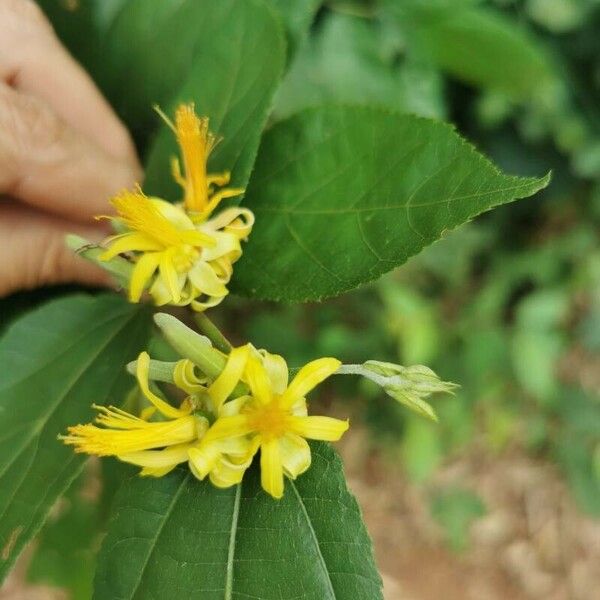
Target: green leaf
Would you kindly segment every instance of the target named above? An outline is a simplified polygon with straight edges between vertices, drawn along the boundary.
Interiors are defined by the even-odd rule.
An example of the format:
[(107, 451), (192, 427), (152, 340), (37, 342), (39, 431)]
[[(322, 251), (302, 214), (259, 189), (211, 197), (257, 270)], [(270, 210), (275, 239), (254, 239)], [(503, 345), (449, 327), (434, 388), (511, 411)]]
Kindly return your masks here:
[(549, 178), (523, 178), (505, 175), (444, 123), (368, 108), (328, 107), (301, 113), (275, 126), (264, 136), (254, 172), (246, 194), (246, 203), (256, 214), (257, 222), (235, 271), (234, 290), (247, 296), (292, 301), (316, 300), (350, 290), (391, 270), (452, 229), (492, 207), (531, 195), (548, 184)]
[(340, 459), (327, 444), (312, 443), (313, 466), (295, 482), (287, 481), (284, 498), (278, 502), (261, 491), (257, 468), (250, 469), (240, 487), (222, 490), (195, 479), (187, 469), (179, 469), (160, 479), (133, 477), (118, 492), (114, 516), (100, 553), (94, 598), (118, 598), (122, 600), (198, 598), (205, 600), (253, 598), (279, 600), (296, 598), (300, 595), (307, 600), (376, 600), (381, 597), (381, 582), (374, 565), (370, 542), (361, 520), (359, 508), (346, 488)]
[(70, 2), (63, 0), (36, 0), (50, 22), (61, 41), (66, 47), (86, 69), (92, 68), (98, 63), (98, 54), (99, 32), (95, 15), (95, 4), (97, 0), (89, 0), (74, 2)]
[(409, 45), (449, 73), (469, 83), (499, 90), (518, 98), (546, 94), (554, 79), (553, 66), (544, 48), (532, 34), (498, 11), (491, 8), (463, 3), (457, 6), (454, 2), (431, 2), (427, 0), (412, 0), (400, 3), (393, 0), (388, 0), (386, 4), (391, 13), (396, 15), (407, 37)]
[[(285, 45), (282, 31), (273, 14), (258, 0), (228, 0), (207, 5), (199, 21), (203, 25), (194, 29), (197, 34), (193, 66), (182, 88), (168, 101), (172, 107), (181, 101), (195, 101), (197, 113), (211, 116), (211, 129), (223, 138), (209, 158), (209, 169), (215, 172), (232, 171), (232, 187), (245, 187), (249, 178), (275, 89), (280, 79), (284, 63)], [(170, 157), (177, 154), (177, 146), (172, 132), (165, 126), (150, 149), (146, 164), (145, 184), (150, 192), (169, 198), (180, 197), (181, 191), (168, 174)], [(222, 29), (228, 34), (215, 37), (212, 32)]]
[(16, 321), (0, 340), (0, 362), (3, 374), (0, 386), (0, 558), (0, 579), (4, 576), (27, 541), (37, 532), (57, 498), (64, 492), (79, 472), (85, 459), (57, 440), (57, 434), (65, 432), (67, 426), (91, 420), (92, 414), (91, 404), (115, 403), (132, 382), (123, 367), (143, 346), (149, 328), (147, 312), (112, 295), (93, 297), (78, 295), (51, 302)]
[(267, 0), (267, 2), (275, 8), (279, 15), (284, 25), (288, 41), (288, 60), (295, 54), (296, 50), (303, 40), (317, 11), (323, 2), (322, 0)]
[[(232, 170), (232, 185), (244, 187), (247, 183), (275, 88), (282, 72), (285, 52), (285, 40), (276, 16), (261, 0), (192, 0), (157, 2), (153, 0), (133, 0), (126, 5), (118, 16), (106, 40), (107, 70), (105, 87), (120, 114), (143, 144), (162, 123), (151, 107), (156, 103), (169, 113), (179, 101), (195, 101), (197, 113), (211, 117), (211, 129), (223, 138), (211, 155), (209, 166), (212, 171)], [(172, 132), (165, 125), (149, 150), (146, 162), (145, 187), (150, 193), (174, 199), (182, 194), (169, 174), (169, 157), (176, 154), (176, 144)]]

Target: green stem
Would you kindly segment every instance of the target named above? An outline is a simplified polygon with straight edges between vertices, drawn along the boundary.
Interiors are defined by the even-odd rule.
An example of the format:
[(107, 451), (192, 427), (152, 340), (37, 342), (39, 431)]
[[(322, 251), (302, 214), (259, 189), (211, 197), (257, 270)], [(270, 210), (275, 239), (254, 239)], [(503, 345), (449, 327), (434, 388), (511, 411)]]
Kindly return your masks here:
[(213, 346), (222, 352), (227, 354), (231, 351), (232, 346), (215, 324), (203, 313), (196, 313), (194, 316), (195, 321), (199, 329), (204, 335), (210, 339), (213, 344)]
[(106, 250), (94, 244), (81, 237), (73, 234), (68, 234), (65, 238), (65, 242), (66, 246), (78, 255), (87, 260), (97, 265), (109, 273), (121, 287), (128, 288), (133, 266), (129, 261), (119, 256), (117, 256), (107, 261), (100, 260), (100, 257)]

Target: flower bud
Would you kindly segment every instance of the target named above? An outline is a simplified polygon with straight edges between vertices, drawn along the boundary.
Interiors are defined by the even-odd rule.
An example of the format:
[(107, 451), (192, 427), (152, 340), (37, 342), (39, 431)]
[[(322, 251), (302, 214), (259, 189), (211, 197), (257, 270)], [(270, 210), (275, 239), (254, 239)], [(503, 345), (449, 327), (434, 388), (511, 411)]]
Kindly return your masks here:
[[(148, 376), (149, 380), (167, 383), (174, 383), (174, 375), (175, 369), (178, 363), (176, 362), (169, 362), (152, 359), (149, 360), (149, 371)], [(137, 360), (129, 362), (126, 368), (129, 374), (135, 375), (138, 367)]]
[[(227, 362), (227, 355), (214, 348), (209, 339), (193, 330), (173, 316), (166, 313), (158, 313), (153, 316), (155, 322), (169, 343), (181, 357), (191, 360), (202, 372), (208, 379), (214, 381), (222, 372)], [(239, 396), (247, 392), (247, 386), (240, 382), (236, 388)]]
[(423, 365), (415, 365), (407, 367), (390, 363), (375, 361), (366, 361), (363, 366), (367, 369), (384, 376), (390, 378), (390, 382), (405, 389), (409, 389), (418, 394), (422, 397), (426, 397), (433, 393), (451, 393), (459, 386), (451, 382), (442, 381), (436, 373), (428, 367)]
[(120, 256), (116, 256), (107, 261), (100, 260), (100, 256), (106, 251), (101, 247), (92, 243), (81, 237), (73, 234), (69, 234), (65, 236), (65, 243), (67, 247), (79, 256), (93, 263), (103, 269), (114, 279), (116, 283), (122, 287), (128, 287), (130, 282), (133, 266), (129, 261)]
[(434, 421), (438, 420), (436, 413), (429, 403), (424, 400), (434, 393), (451, 393), (458, 386), (454, 383), (442, 381), (433, 370), (423, 365), (417, 365), (406, 367), (392, 363), (370, 360), (361, 365), (343, 365), (338, 369), (338, 374), (351, 374), (360, 375), (371, 380), (383, 388), (388, 395), (417, 413)]
[(172, 315), (165, 313), (156, 313), (154, 317), (154, 321), (172, 347), (184, 358), (188, 358), (200, 368), (209, 378), (214, 379), (221, 373), (226, 363), (226, 357), (217, 350), (213, 348), (209, 339), (188, 327)]

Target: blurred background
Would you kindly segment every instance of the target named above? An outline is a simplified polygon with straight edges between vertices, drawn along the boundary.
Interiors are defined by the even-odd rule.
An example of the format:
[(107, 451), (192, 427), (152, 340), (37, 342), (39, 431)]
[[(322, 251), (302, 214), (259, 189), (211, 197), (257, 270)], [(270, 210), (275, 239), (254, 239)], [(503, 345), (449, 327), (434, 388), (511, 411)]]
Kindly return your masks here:
[[(458, 229), (373, 285), (319, 305), (285, 306), (233, 298), (211, 313), (234, 341), (246, 340), (284, 355), (293, 366), (319, 356), (333, 355), (348, 363), (374, 358), (408, 365), (424, 363), (461, 387), (455, 395), (432, 400), (441, 420), (437, 425), (412, 415), (367, 383), (334, 379), (319, 400), (332, 414), (351, 416), (353, 426), (341, 446), (350, 483), (361, 504), (374, 542), (388, 600), (520, 599), (593, 600), (600, 597), (600, 47), (600, 0), (421, 0), (329, 1), (320, 6), (307, 38), (299, 44), (275, 103), (272, 119), (280, 119), (306, 107), (331, 102), (377, 105), (447, 121), (510, 174), (539, 175), (553, 169), (552, 185), (533, 198), (501, 207)], [(85, 598), (94, 553), (84, 527), (104, 510), (91, 500), (99, 495), (82, 483), (41, 533), (36, 554), (13, 580), (27, 578), (30, 587), (8, 586), (0, 598), (64, 597), (42, 585), (68, 586), (72, 598)], [(57, 523), (68, 518), (82, 539), (61, 540)], [(40, 296), (19, 295), (10, 306), (31, 306)], [(74, 10), (67, 1), (55, 10)]]

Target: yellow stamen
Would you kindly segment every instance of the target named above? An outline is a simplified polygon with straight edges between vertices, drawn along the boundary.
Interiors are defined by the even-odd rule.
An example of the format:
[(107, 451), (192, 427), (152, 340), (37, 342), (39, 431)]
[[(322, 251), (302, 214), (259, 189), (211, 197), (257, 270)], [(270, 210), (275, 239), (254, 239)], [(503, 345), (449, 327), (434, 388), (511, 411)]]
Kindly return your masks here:
[(211, 246), (215, 243), (210, 236), (194, 229), (182, 229), (178, 228), (158, 210), (151, 200), (140, 191), (135, 192), (123, 191), (111, 200), (122, 222), (129, 228), (143, 233), (165, 248), (187, 244), (191, 246)]
[(61, 438), (65, 444), (75, 446), (75, 451), (102, 456), (118, 455), (164, 447), (192, 441), (197, 438), (197, 430), (196, 417), (190, 415), (173, 420), (161, 422), (147, 422), (111, 407), (103, 409), (97, 420), (98, 423), (111, 429), (99, 427), (93, 424), (77, 425), (68, 428), (69, 434)]
[(185, 176), (184, 201), (186, 208), (191, 211), (203, 212), (207, 209), (209, 200), (209, 184), (206, 170), (207, 160), (217, 141), (215, 137), (209, 130), (209, 119), (205, 117), (201, 118), (196, 115), (193, 103), (180, 105), (176, 111), (175, 118), (175, 126), (177, 138), (182, 152)]

